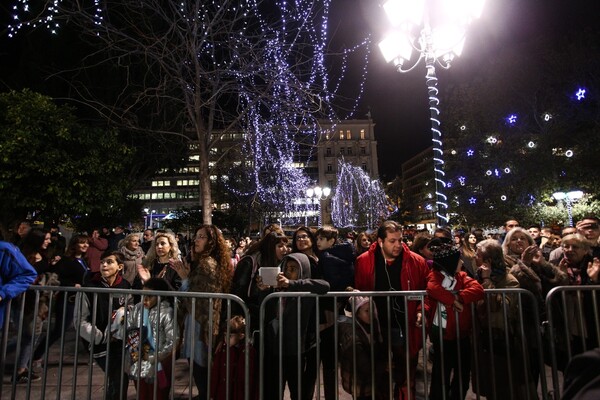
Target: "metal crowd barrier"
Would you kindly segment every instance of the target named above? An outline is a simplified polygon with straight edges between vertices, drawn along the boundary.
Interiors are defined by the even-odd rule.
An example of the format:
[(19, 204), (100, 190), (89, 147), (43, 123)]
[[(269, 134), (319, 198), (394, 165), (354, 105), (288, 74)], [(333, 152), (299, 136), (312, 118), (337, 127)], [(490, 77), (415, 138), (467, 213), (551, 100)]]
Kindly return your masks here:
[[(178, 327), (176, 337), (177, 345), (171, 355), (171, 372), (168, 378), (171, 385), (169, 398), (192, 399), (197, 393), (194, 382), (194, 364), (178, 358), (176, 353), (181, 346), (180, 340), (183, 336), (184, 324), (181, 302), (187, 300), (191, 302), (190, 314), (194, 315), (199, 301), (208, 301), (208, 332), (212, 332), (215, 327), (213, 323), (213, 306), (216, 301), (221, 301), (222, 331), (228, 338), (231, 332), (229, 325), (224, 323), (233, 316), (231, 307), (235, 304), (237, 310), (241, 310), (248, 321), (248, 310), (241, 299), (233, 295), (184, 292), (143, 290), (55, 287), (49, 294), (48, 287), (31, 286), (29, 291), (35, 293), (33, 310), (25, 308), (24, 295), (8, 304), (6, 317), (0, 342), (0, 369), (3, 373), (3, 378), (0, 382), (0, 398), (5, 399), (99, 399), (110, 398), (105, 392), (108, 382), (108, 374), (103, 373), (93, 356), (94, 350), (98, 345), (90, 344), (88, 348), (80, 338), (81, 328), (76, 322), (63, 326), (55, 315), (58, 310), (63, 316), (70, 307), (75, 315), (75, 322), (81, 313), (83, 295), (91, 295), (90, 303), (94, 306), (90, 321), (95, 324), (98, 316), (95, 308), (101, 300), (99, 295), (108, 295), (109, 313), (114, 319), (116, 310), (112, 306), (112, 300), (121, 297), (127, 305), (136, 304), (149, 296), (157, 296), (157, 302), (170, 301), (173, 305), (173, 319)], [(36, 372), (42, 377), (39, 382), (16, 383), (19, 354), (26, 350), (33, 355), (38, 345), (42, 351), (42, 368)], [(117, 341), (108, 340), (106, 346), (105, 369), (112, 366), (114, 352), (118, 351), (120, 374), (127, 373), (131, 362), (126, 345), (119, 346)], [(139, 392), (127, 381), (121, 381), (119, 394), (111, 398), (126, 399), (127, 387), (131, 398), (140, 399)], [(48, 318), (43, 321), (36, 317), (40, 311), (40, 296), (48, 295), (52, 298), (47, 311)], [(126, 335), (133, 326), (128, 326), (127, 319), (134, 309), (125, 307), (122, 326), (118, 329), (126, 343)], [(244, 366), (246, 373), (245, 388), (242, 395), (245, 400), (249, 400), (248, 380), (248, 356), (249, 340), (245, 347)], [(212, 364), (216, 341), (208, 341), (206, 350), (208, 365)], [(229, 373), (230, 350), (226, 347), (226, 382), (233, 382)], [(206, 397), (210, 398), (212, 371), (208, 367)], [(199, 337), (197, 324), (189, 324), (189, 337)], [(59, 343), (50, 343), (50, 335), (58, 325)], [(159, 382), (158, 378), (153, 380), (153, 394), (156, 399)], [(33, 357), (29, 357), (26, 368), (31, 372), (34, 368)], [(196, 354), (196, 341), (190, 341), (190, 354)], [(158, 376), (158, 363), (154, 363), (154, 377)], [(245, 333), (246, 337), (252, 337), (247, 323)], [(231, 397), (228, 385), (224, 392)], [(33, 333), (31, 339), (27, 339), (27, 333)], [(155, 343), (159, 343), (160, 337), (155, 337)], [(143, 321), (140, 314), (138, 320)]]
[[(541, 325), (539, 312), (544, 310), (531, 293), (523, 289), (485, 289), (483, 301), (465, 307), (462, 312), (471, 314), (470, 328), (465, 330), (455, 326), (454, 340), (444, 340), (445, 328), (432, 328), (433, 319), (444, 320), (443, 310), (438, 306), (436, 314), (423, 312), (423, 324), (417, 327), (406, 312), (401, 313), (404, 332), (400, 336), (388, 326), (379, 333), (374, 322), (374, 315), (391, 321), (395, 309), (407, 310), (414, 305), (424, 311), (428, 301), (425, 291), (393, 292), (332, 292), (325, 295), (285, 292), (271, 293), (261, 303), (257, 336), (252, 336), (249, 310), (238, 297), (224, 294), (122, 290), (87, 288), (53, 288), (52, 297), (58, 292), (66, 294), (49, 303), (48, 318), (40, 322), (28, 315), (23, 301), (13, 300), (10, 304), (0, 344), (3, 379), (0, 383), (1, 399), (103, 398), (108, 379), (80, 338), (80, 325), (63, 326), (52, 317), (59, 308), (81, 307), (81, 297), (91, 295), (92, 304), (98, 304), (99, 295), (139, 302), (145, 296), (159, 296), (159, 301), (192, 302), (191, 315), (195, 315), (195, 308), (208, 302), (208, 333), (213, 331), (213, 304), (219, 299), (222, 303), (221, 326), (233, 316), (232, 306), (242, 311), (246, 320), (245, 338), (255, 338), (245, 344), (242, 393), (244, 400), (292, 398), (305, 399), (308, 391), (314, 390), (312, 398), (351, 399), (353, 393), (364, 398), (398, 398), (401, 392), (408, 398), (429, 398), (434, 362), (441, 366), (441, 399), (458, 394), (458, 398), (515, 399), (558, 398), (560, 393), (560, 371), (574, 354), (598, 345), (597, 339), (600, 335), (596, 286), (584, 287), (561, 287), (549, 292), (546, 302), (548, 324)], [(173, 352), (171, 356), (170, 398), (191, 398), (198, 394), (194, 382), (194, 367)], [(43, 349), (44, 367), (39, 373), (42, 381), (15, 385), (18, 357), (25, 348), (32, 353), (38, 345)], [(351, 306), (358, 296), (369, 299), (370, 324), (366, 327), (357, 325)], [(230, 389), (240, 377), (231, 371), (229, 346), (225, 358), (225, 398), (239, 399), (240, 393)], [(109, 341), (106, 352), (118, 351), (123, 373), (129, 363), (127, 350)], [(34, 315), (38, 315), (40, 298), (48, 288), (32, 287), (35, 298)], [(60, 342), (51, 346), (47, 335), (59, 323)], [(182, 337), (182, 308), (176, 305), (173, 310)], [(212, 363), (216, 342), (210, 341), (206, 349), (209, 367)], [(135, 386), (126, 381), (121, 384), (129, 386), (129, 398), (140, 398)], [(212, 372), (208, 367), (207, 397), (211, 398)], [(571, 339), (573, 330), (585, 335), (561, 342), (561, 335)], [(199, 333), (195, 324), (191, 324), (190, 337), (198, 337)], [(30, 372), (35, 368), (31, 357), (26, 365)], [(410, 354), (417, 347), (419, 342), (423, 345), (418, 354)], [(358, 336), (370, 338), (366, 346)], [(256, 349), (257, 360), (252, 360), (252, 348)], [(191, 341), (191, 352), (195, 354), (195, 341)], [(405, 378), (396, 374), (401, 369), (405, 371)], [(552, 384), (548, 383), (546, 374), (552, 375)], [(228, 337), (232, 332), (228, 329), (223, 333)], [(159, 390), (155, 379), (154, 394)], [(31, 331), (32, 341), (26, 337)], [(155, 377), (159, 371), (155, 363)]]
[(544, 339), (546, 362), (552, 366), (552, 382), (555, 393), (561, 393), (562, 388), (559, 373), (564, 371), (570, 360), (576, 355), (600, 346), (600, 299), (598, 295), (600, 285), (592, 285), (588, 286), (564, 286), (553, 288), (546, 296), (547, 324), (544, 328), (545, 340)]

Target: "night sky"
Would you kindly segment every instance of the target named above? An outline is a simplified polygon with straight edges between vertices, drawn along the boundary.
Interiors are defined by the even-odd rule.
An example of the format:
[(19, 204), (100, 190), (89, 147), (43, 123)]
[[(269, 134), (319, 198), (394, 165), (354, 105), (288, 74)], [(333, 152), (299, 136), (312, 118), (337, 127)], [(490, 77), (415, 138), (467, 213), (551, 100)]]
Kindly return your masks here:
[[(392, 64), (386, 64), (376, 44), (383, 38), (386, 20), (377, 0), (335, 0), (343, 3), (343, 12), (336, 8), (334, 16), (340, 15), (344, 25), (362, 26), (374, 38), (364, 97), (358, 117), (364, 116), (369, 107), (375, 123), (375, 134), (378, 141), (380, 173), (382, 180), (389, 181), (401, 173), (401, 163), (431, 145), (431, 137), (424, 63), (407, 74), (397, 73)], [(481, 18), (470, 27), (461, 57), (454, 60), (452, 67), (448, 71), (437, 68), (442, 130), (444, 130), (444, 88), (450, 85), (458, 85), (470, 82), (480, 75), (494, 73), (494, 60), (502, 55), (503, 50), (515, 45), (522, 47), (522, 57), (528, 58), (527, 44), (543, 42), (552, 47), (554, 37), (568, 30), (576, 30), (586, 26), (596, 26), (599, 13), (589, 6), (597, 7), (594, 1), (534, 0), (487, 0)]]
[[(380, 176), (385, 181), (389, 181), (401, 174), (401, 163), (431, 145), (431, 137), (424, 63), (408, 74), (397, 73), (392, 64), (386, 64), (377, 46), (383, 36), (387, 22), (380, 6), (383, 0), (333, 0), (330, 24), (331, 36), (334, 41), (351, 46), (367, 35), (371, 35), (373, 43), (370, 56), (365, 91), (355, 118), (364, 118), (369, 110), (376, 125), (375, 132), (378, 141)], [(503, 51), (517, 45), (522, 50), (524, 60), (531, 55), (527, 52), (527, 43), (545, 43), (552, 47), (554, 38), (563, 32), (596, 26), (598, 14), (596, 2), (589, 0), (487, 0), (481, 19), (473, 24), (468, 32), (462, 56), (454, 61), (450, 70), (437, 69), (440, 94), (441, 127), (444, 131), (444, 89), (450, 85), (468, 84), (482, 74), (494, 74), (495, 60), (503, 56)], [(10, 65), (15, 64), (14, 53), (15, 41), (8, 43), (4, 31), (0, 29), (2, 36), (0, 40), (0, 91), (22, 86), (14, 78), (25, 75), (24, 71), (15, 71)], [(38, 66), (45, 70), (42, 52), (26, 57), (37, 60), (28, 69), (27, 74), (32, 81), (43, 80), (42, 75), (33, 71)], [(38, 40), (44, 41), (41, 48), (50, 48), (56, 40), (49, 37), (40, 34), (37, 39), (25, 38), (18, 46)], [(60, 38), (68, 44), (59, 46), (65, 51), (65, 58), (74, 57), (69, 39)], [(1, 9), (5, 17), (8, 10), (4, 1)], [(37, 47), (38, 42), (28, 48)]]

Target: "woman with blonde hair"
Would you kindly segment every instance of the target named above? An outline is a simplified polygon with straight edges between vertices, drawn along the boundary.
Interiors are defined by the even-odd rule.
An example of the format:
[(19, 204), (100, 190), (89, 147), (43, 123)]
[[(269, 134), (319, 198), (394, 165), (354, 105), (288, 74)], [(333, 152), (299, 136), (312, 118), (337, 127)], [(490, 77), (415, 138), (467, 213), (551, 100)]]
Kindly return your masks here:
[(180, 252), (177, 241), (173, 233), (165, 232), (160, 232), (156, 234), (148, 253), (141, 263), (143, 264), (137, 266), (138, 275), (143, 283), (152, 277), (156, 277), (164, 279), (170, 284), (173, 289), (178, 289), (181, 285), (181, 279), (173, 268), (174, 264), (181, 261)]

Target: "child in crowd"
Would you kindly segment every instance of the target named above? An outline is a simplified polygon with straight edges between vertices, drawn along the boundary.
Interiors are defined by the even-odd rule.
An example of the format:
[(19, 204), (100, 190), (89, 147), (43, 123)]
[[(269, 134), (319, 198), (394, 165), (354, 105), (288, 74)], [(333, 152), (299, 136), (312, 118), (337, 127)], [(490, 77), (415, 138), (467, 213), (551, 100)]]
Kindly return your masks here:
[[(354, 394), (354, 400), (367, 400), (372, 398), (372, 393), (376, 388), (372, 381), (372, 372), (374, 367), (371, 361), (373, 353), (376, 368), (381, 367), (383, 360), (381, 356), (383, 340), (381, 334), (375, 303), (368, 297), (354, 296), (349, 299), (348, 303), (351, 311), (339, 319), (339, 358), (342, 386), (347, 393)], [(349, 287), (345, 290), (356, 291)], [(382, 376), (379, 372), (374, 376)], [(353, 381), (356, 375), (356, 382)]]
[[(354, 283), (354, 268), (355, 254), (352, 244), (348, 242), (337, 243), (338, 235), (338, 230), (333, 227), (327, 226), (318, 229), (316, 233), (318, 253), (318, 270), (322, 271), (323, 277), (329, 284), (332, 291), (342, 291)], [(336, 304), (334, 298), (321, 300), (321, 313), (320, 317), (321, 327), (320, 336), (322, 349), (329, 349), (335, 347), (334, 332), (334, 322), (337, 317), (340, 307)], [(325, 400), (335, 400), (335, 388), (336, 364), (334, 352), (326, 351), (321, 351), (320, 354), (323, 365), (323, 379)]]
[(324, 279), (328, 281), (332, 291), (343, 291), (354, 283), (354, 265), (355, 257), (353, 248), (351, 243), (346, 242), (342, 243), (337, 243), (338, 235), (338, 230), (332, 227), (326, 227), (318, 228), (316, 233), (319, 263), (319, 268), (323, 273)]
[[(315, 334), (316, 324), (318, 320), (315, 297), (284, 297), (280, 300), (282, 309), (281, 315), (271, 321), (271, 337), (268, 337), (268, 342), (276, 346), (275, 352), (281, 355), (282, 361), (282, 388), (288, 383), (291, 400), (305, 400), (312, 399), (318, 370), (316, 355), (316, 346), (317, 338)], [(277, 289), (289, 292), (308, 292), (318, 294), (326, 294), (330, 287), (328, 282), (320, 279), (311, 279), (311, 270), (309, 257), (302, 253), (293, 253), (284, 257), (280, 263), (281, 271), (277, 277)], [(278, 373), (268, 372), (272, 379), (268, 386), (278, 387)], [(279, 336), (282, 332), (282, 344), (280, 349), (279, 342)], [(298, 371), (298, 363), (300, 359), (300, 371)], [(301, 382), (297, 381), (300, 372)], [(302, 398), (298, 396), (300, 389)], [(260, 283), (258, 287), (265, 288)], [(281, 322), (281, 332), (278, 330)], [(283, 393), (280, 393), (278, 397), (282, 397)]]
[[(162, 298), (159, 305), (158, 296), (146, 295), (128, 315), (128, 327), (127, 342), (130, 358), (130, 378), (134, 380), (140, 399), (153, 399), (156, 375), (156, 400), (168, 400), (171, 383), (172, 353), (176, 337), (176, 324), (173, 317), (173, 310), (170, 298)], [(143, 290), (169, 291), (169, 285), (164, 279), (155, 277), (148, 280), (144, 283)]]
[[(223, 400), (227, 399), (236, 400), (241, 400), (245, 399), (245, 378), (246, 335), (245, 337), (246, 324), (245, 319), (241, 316), (233, 316), (229, 322), (229, 334), (217, 345), (214, 356), (211, 374), (211, 400)], [(255, 363), (256, 355), (254, 347), (250, 343), (248, 346), (248, 376), (249, 400), (258, 400), (258, 393), (257, 376), (255, 368)], [(226, 359), (229, 352), (229, 361)], [(227, 335), (227, 330), (224, 331), (225, 335)]]
[(451, 239), (443, 238), (435, 238), (427, 245), (433, 256), (432, 268), (428, 277), (427, 290), (425, 305), (427, 320), (432, 322), (430, 329), (430, 337), (434, 350), (430, 395), (431, 400), (444, 399), (464, 399), (469, 388), (471, 351), (470, 337), (472, 332), (472, 314), (470, 310), (470, 304), (475, 303), (483, 299), (484, 295), (483, 287), (474, 279), (469, 277), (465, 271), (459, 271), (461, 253), (459, 249), (453, 245)]
[[(107, 374), (107, 385), (105, 391), (105, 399), (114, 399), (127, 398), (128, 379), (122, 364), (121, 356), (123, 347), (122, 337), (112, 330), (112, 322), (116, 315), (118, 310), (127, 306), (131, 300), (131, 296), (110, 294), (105, 292), (101, 293), (84, 292), (81, 297), (81, 304), (75, 306), (75, 321), (79, 324), (81, 337), (89, 344), (89, 348), (92, 353), (97, 365)], [(124, 267), (124, 258), (121, 252), (115, 251), (108, 251), (103, 254), (100, 264), (100, 271), (93, 274), (91, 278), (83, 285), (87, 287), (121, 289), (130, 289), (130, 283), (122, 277), (122, 271)]]

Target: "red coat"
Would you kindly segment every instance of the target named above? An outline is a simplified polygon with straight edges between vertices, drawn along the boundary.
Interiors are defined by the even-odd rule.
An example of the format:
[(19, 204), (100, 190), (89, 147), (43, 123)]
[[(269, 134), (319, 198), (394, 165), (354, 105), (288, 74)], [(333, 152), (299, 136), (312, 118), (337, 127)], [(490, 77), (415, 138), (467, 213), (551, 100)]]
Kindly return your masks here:
[(442, 287), (442, 282), (444, 279), (443, 273), (432, 269), (428, 277), (427, 290), (428, 295), (425, 300), (425, 314), (428, 327), (430, 327), (437, 311), (437, 306), (440, 302), (446, 306), (447, 312), (447, 322), (443, 337), (446, 340), (457, 340), (455, 309), (453, 305), (455, 300), (454, 293), (457, 293), (460, 300), (464, 306), (464, 310), (458, 313), (458, 320), (460, 335), (461, 338), (470, 336), (472, 329), (472, 314), (470, 304), (483, 300), (484, 294), (484, 289), (475, 279), (471, 278), (463, 271), (455, 273), (456, 284), (452, 292), (447, 290)]
[[(244, 400), (245, 364), (245, 344), (242, 343), (238, 345), (229, 347), (229, 354), (230, 358), (229, 369), (229, 399), (236, 400)], [(222, 340), (217, 347), (214, 355), (211, 373), (211, 400), (226, 400), (227, 386), (227, 346)], [(256, 353), (254, 348), (251, 344), (249, 347), (249, 400), (258, 400), (258, 388), (257, 375), (255, 369), (255, 363)]]
[[(406, 244), (402, 243), (403, 248), (402, 259), (402, 266), (400, 280), (400, 286), (402, 291), (408, 291), (425, 290), (427, 287), (427, 277), (430, 271), (424, 258), (417, 254), (412, 252)], [(380, 251), (379, 246), (375, 241), (367, 251), (363, 253), (357, 258), (355, 268), (355, 288), (362, 291), (373, 291), (375, 284), (375, 252)], [(409, 350), (411, 357), (415, 357), (423, 345), (422, 330), (415, 325), (417, 309), (421, 304), (420, 300), (407, 302), (407, 313), (409, 325), (408, 328)]]

